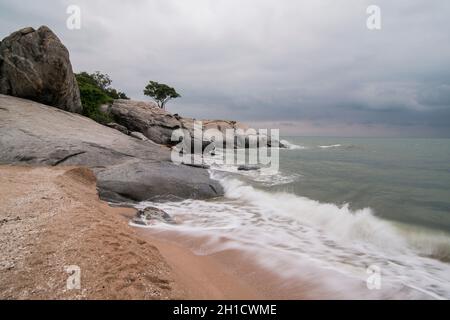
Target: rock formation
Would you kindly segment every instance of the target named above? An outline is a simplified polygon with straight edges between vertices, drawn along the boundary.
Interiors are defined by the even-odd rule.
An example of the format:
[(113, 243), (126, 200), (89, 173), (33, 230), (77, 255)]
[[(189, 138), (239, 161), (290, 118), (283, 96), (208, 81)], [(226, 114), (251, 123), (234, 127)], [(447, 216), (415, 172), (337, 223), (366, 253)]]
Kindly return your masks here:
[(25, 98), (72, 112), (81, 113), (82, 109), (78, 87), (69, 58), (68, 51), (58, 38), (48, 27), (42, 26), (38, 30), (28, 27), (15, 32), (1, 41), (0, 46), (0, 93)]
[(143, 141), (124, 134), (117, 130), (99, 124), (88, 118), (27, 100), (4, 95), (0, 95), (0, 164), (25, 164), (57, 166), (62, 165), (82, 165), (92, 168), (96, 175), (100, 196), (104, 199), (114, 201), (141, 201), (157, 196), (174, 196), (184, 198), (207, 198), (221, 195), (223, 191), (218, 183), (210, 179), (207, 170), (172, 163), (170, 159), (170, 149), (149, 141)]
[(125, 127), (131, 132), (135, 131), (140, 132), (146, 136), (149, 139), (159, 144), (170, 145), (171, 141), (172, 132), (182, 126), (181, 122), (173, 115), (160, 108), (155, 104), (150, 102), (146, 102), (126, 100), (115, 100), (113, 104), (109, 107), (108, 111), (119, 124)]
[[(131, 132), (139, 132), (152, 141), (159, 144), (170, 146), (178, 144), (178, 141), (172, 141), (172, 135), (175, 129), (184, 129), (191, 136), (190, 149), (183, 142), (183, 147), (189, 154), (194, 152), (193, 146), (196, 141), (194, 137), (194, 125), (195, 119), (180, 117), (178, 114), (174, 115), (160, 108), (155, 104), (151, 102), (147, 102), (128, 100), (115, 100), (110, 107), (104, 106), (102, 110), (112, 116), (118, 124), (124, 127)], [(212, 142), (219, 147), (227, 148), (226, 141), (228, 141), (238, 148), (248, 148), (251, 146), (266, 147), (271, 145), (270, 138), (247, 131), (249, 126), (236, 121), (216, 120), (197, 120), (202, 122), (202, 129), (204, 133), (202, 141), (198, 141), (201, 145), (201, 150), (204, 151)], [(259, 141), (252, 145), (250, 142), (252, 138)]]
[[(202, 129), (209, 131), (200, 141), (194, 135), (194, 119), (173, 115), (151, 103), (126, 100), (116, 100), (110, 105), (101, 106), (101, 111), (110, 114), (116, 121), (104, 126), (78, 114), (82, 111), (78, 86), (72, 70), (68, 51), (52, 31), (44, 26), (37, 29), (25, 28), (11, 34), (0, 43), (0, 164), (69, 165), (80, 165), (92, 168), (96, 176), (100, 195), (104, 199), (112, 201), (140, 201), (163, 196), (175, 196), (181, 198), (207, 198), (224, 194), (220, 184), (210, 179), (205, 165), (175, 165), (170, 158), (171, 146), (179, 143), (172, 141), (173, 130), (182, 129), (191, 135), (191, 141), (183, 139), (183, 145), (191, 143), (189, 147), (183, 147), (182, 153), (193, 153), (192, 142), (200, 142), (202, 152), (210, 147), (213, 152), (215, 145), (226, 146), (215, 136), (227, 133), (227, 129), (231, 129), (230, 139), (237, 143), (235, 147), (248, 148), (255, 135), (237, 131), (247, 128), (236, 121), (204, 120)], [(270, 141), (262, 139), (259, 146), (270, 146)]]

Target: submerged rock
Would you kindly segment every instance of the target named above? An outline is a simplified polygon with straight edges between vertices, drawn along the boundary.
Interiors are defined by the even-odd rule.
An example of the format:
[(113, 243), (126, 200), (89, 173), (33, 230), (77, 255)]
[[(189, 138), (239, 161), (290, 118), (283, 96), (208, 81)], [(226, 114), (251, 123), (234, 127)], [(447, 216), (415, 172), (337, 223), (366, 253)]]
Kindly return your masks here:
[(290, 147), (288, 145), (280, 141), (278, 143), (279, 148), (287, 149)]
[(170, 224), (175, 224), (175, 222), (169, 214), (168, 214), (164, 211), (155, 207), (147, 207), (144, 209), (142, 209), (137, 212), (135, 217), (132, 220), (133, 223), (147, 226), (152, 224), (155, 222), (162, 222)]
[(254, 171), (262, 169), (258, 166), (256, 165), (240, 165), (238, 168), (239, 171)]
[(47, 26), (41, 26), (38, 30), (28, 27), (15, 32), (0, 42), (0, 93), (28, 99), (71, 112), (82, 113), (82, 108), (79, 90), (69, 58), (69, 52), (54, 33)]
[(283, 149), (289, 149), (289, 145), (283, 142), (278, 140), (273, 141), (272, 142), (270, 137), (268, 137), (267, 144), (268, 147), (277, 147)]

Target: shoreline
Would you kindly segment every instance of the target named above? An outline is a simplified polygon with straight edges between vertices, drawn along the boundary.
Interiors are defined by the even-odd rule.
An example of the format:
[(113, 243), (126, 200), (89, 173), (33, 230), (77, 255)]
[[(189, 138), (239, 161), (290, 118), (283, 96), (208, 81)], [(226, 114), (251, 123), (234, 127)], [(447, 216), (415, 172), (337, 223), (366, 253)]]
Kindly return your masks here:
[(186, 236), (173, 232), (161, 232), (143, 228), (137, 232), (144, 238), (151, 240), (174, 271), (175, 277), (187, 291), (188, 299), (200, 300), (202, 299), (223, 300), (261, 300), (310, 299), (318, 298), (307, 294), (308, 283), (299, 279), (285, 278), (275, 271), (261, 266), (248, 255), (245, 251), (237, 249), (226, 249), (215, 253), (202, 255), (196, 254), (192, 248), (200, 246), (206, 239), (193, 236)]
[[(0, 165), (0, 240), (2, 244), (0, 251), (0, 298), (25, 300), (48, 299), (177, 299), (185, 297), (185, 292), (173, 278), (171, 269), (154, 245), (141, 237), (124, 221), (124, 217), (136, 211), (132, 208), (112, 207), (98, 197), (95, 177), (91, 169), (70, 166), (50, 167), (43, 167)], [(74, 266), (79, 269), (80, 288), (68, 286), (72, 274), (66, 269)]]
[[(129, 219), (137, 210), (127, 207), (113, 207), (98, 198), (95, 177), (90, 169), (72, 166), (46, 167), (0, 165), (0, 239), (2, 243), (0, 259), (0, 298), (5, 299), (190, 299), (199, 300), (206, 299), (225, 300), (302, 298), (302, 295), (289, 295), (277, 285), (281, 283), (275, 272), (269, 272), (248, 259), (242, 251), (230, 250), (203, 256), (197, 255), (174, 234), (169, 235), (128, 226)], [(68, 275), (66, 268), (73, 265), (79, 266), (81, 273), (81, 288), (73, 290), (66, 288)], [(190, 237), (191, 244), (199, 240), (194, 237)]]
[(214, 257), (208, 256), (200, 256), (195, 254), (188, 248), (182, 245), (179, 245), (170, 240), (156, 238), (155, 235), (149, 235), (144, 232), (138, 232), (146, 239), (150, 239), (152, 244), (156, 246), (161, 254), (172, 270), (174, 275), (174, 279), (186, 290), (186, 299), (193, 300), (263, 300), (268, 298), (241, 277), (233, 273), (227, 271)]
[[(47, 167), (0, 165), (0, 274), (0, 299), (78, 299), (85, 300), (106, 299), (111, 300), (126, 299), (233, 300), (338, 299), (427, 298), (423, 295), (409, 295), (406, 287), (398, 289), (391, 294), (387, 291), (368, 292), (363, 281), (339, 282), (345, 278), (331, 270), (319, 270), (302, 263), (294, 270), (279, 260), (275, 265), (269, 251), (264, 255), (241, 248), (223, 246), (220, 251), (208, 250), (209, 237), (161, 228), (140, 228), (129, 225), (129, 220), (136, 214), (136, 208), (111, 206), (99, 198), (94, 174), (89, 168), (69, 166)], [(71, 266), (79, 267), (81, 274), (81, 285), (79, 289), (67, 288), (70, 275), (66, 269)], [(218, 238), (225, 243), (230, 239)]]

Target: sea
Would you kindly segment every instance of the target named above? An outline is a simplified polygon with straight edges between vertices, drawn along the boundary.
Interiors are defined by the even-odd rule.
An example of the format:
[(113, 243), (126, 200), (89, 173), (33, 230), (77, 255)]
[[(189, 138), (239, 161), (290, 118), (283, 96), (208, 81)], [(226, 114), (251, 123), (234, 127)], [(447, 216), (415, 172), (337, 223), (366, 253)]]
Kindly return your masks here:
[(219, 150), (207, 160), (210, 165), (209, 175), (223, 186), (226, 195), (212, 200), (176, 199), (140, 202), (137, 207), (155, 206), (166, 211), (180, 223), (173, 225), (159, 223), (151, 227), (161, 230), (168, 230), (196, 237), (208, 237), (208, 241), (193, 249), (196, 254), (207, 255), (230, 249), (237, 249), (248, 253), (253, 262), (278, 273), (287, 279), (315, 279), (314, 283), (323, 288), (319, 292), (329, 292), (328, 298), (348, 299), (450, 299), (450, 139), (339, 138), (325, 137), (284, 137), (283, 142), (288, 145), (288, 149), (279, 149), (279, 164), (277, 168), (262, 166), (259, 170), (239, 171), (237, 165), (217, 164), (213, 159), (223, 157), (224, 150)]

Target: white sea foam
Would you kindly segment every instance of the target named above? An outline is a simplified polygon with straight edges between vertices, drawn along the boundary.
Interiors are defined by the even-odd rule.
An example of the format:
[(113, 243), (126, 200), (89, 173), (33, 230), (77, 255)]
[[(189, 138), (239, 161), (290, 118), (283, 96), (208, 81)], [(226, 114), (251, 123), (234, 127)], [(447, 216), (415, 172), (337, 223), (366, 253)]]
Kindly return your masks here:
[(299, 145), (294, 144), (286, 140), (280, 140), (280, 142), (286, 146), (289, 150), (293, 150), (306, 149), (306, 147)]
[[(432, 251), (430, 243), (434, 243), (435, 238), (420, 239), (401, 231), (394, 225), (375, 216), (370, 208), (352, 211), (347, 205), (338, 206), (334, 204), (320, 202), (286, 193), (272, 193), (260, 190), (220, 171), (211, 170), (212, 178), (219, 180), (225, 191), (225, 199), (211, 201), (187, 200), (179, 202), (152, 203), (148, 202), (140, 203), (141, 207), (152, 205), (161, 208), (183, 223), (175, 226), (158, 224), (157, 228), (173, 230), (199, 236), (209, 236), (210, 241), (198, 249), (197, 253), (206, 254), (231, 248), (247, 250), (264, 266), (272, 268), (282, 268), (284, 276), (301, 276), (300, 269), (305, 268), (305, 264), (312, 264), (320, 270), (331, 270), (343, 277), (363, 282), (367, 278), (366, 267), (375, 264), (381, 268), (383, 277), (383, 286), (382, 297), (424, 298), (450, 298), (450, 264), (425, 256), (425, 250)], [(366, 289), (352, 297), (373, 297), (373, 293)], [(438, 241), (441, 246), (449, 241), (449, 237), (444, 236)]]
[[(225, 163), (223, 159), (233, 154), (234, 150), (221, 149), (217, 149), (214, 156), (204, 156), (203, 159), (204, 163), (211, 166), (211, 172), (223, 172), (230, 173), (246, 177), (253, 181), (258, 182), (266, 186), (271, 186), (287, 184), (297, 181), (302, 176), (299, 174), (286, 174), (282, 173), (276, 168), (269, 166), (261, 166), (259, 170), (239, 171), (238, 169), (238, 165)], [(230, 153), (227, 155), (223, 154), (225, 153)]]
[[(186, 200), (179, 202), (143, 202), (137, 207), (154, 206), (163, 209), (181, 223), (174, 225), (158, 223), (151, 228), (170, 230), (195, 236), (206, 237), (210, 240), (195, 248), (196, 254), (209, 254), (223, 250), (237, 248), (244, 250), (263, 266), (276, 270), (282, 270), (282, 275), (288, 277), (305, 277), (305, 268), (309, 268), (307, 274), (320, 273), (321, 283), (335, 294), (331, 297), (352, 298), (450, 298), (450, 239), (448, 235), (409, 229), (378, 218), (370, 207), (359, 210), (351, 210), (348, 204), (339, 205), (319, 202), (308, 198), (284, 192), (275, 193), (261, 190), (244, 181), (250, 180), (266, 186), (270, 186), (288, 183), (301, 179), (301, 175), (286, 175), (270, 168), (263, 167), (255, 171), (238, 171), (237, 165), (217, 164), (215, 160), (224, 157), (223, 152), (234, 152), (218, 149), (215, 156), (205, 157), (205, 162), (211, 165), (210, 174), (223, 185), (225, 198), (207, 201), (197, 200)], [(360, 285), (367, 279), (366, 268), (371, 265), (379, 266), (382, 272), (383, 290), (375, 293)], [(355, 289), (354, 282), (359, 283), (359, 292), (342, 292), (341, 288)], [(324, 149), (341, 147), (340, 144), (319, 146)], [(291, 145), (290, 149), (301, 149), (304, 147)], [(331, 271), (333, 275), (326, 273), (322, 270)], [(344, 286), (341, 281), (347, 281)]]
[(333, 145), (323, 145), (319, 146), (319, 148), (326, 149), (331, 148), (335, 148), (343, 146), (340, 144), (335, 144)]

